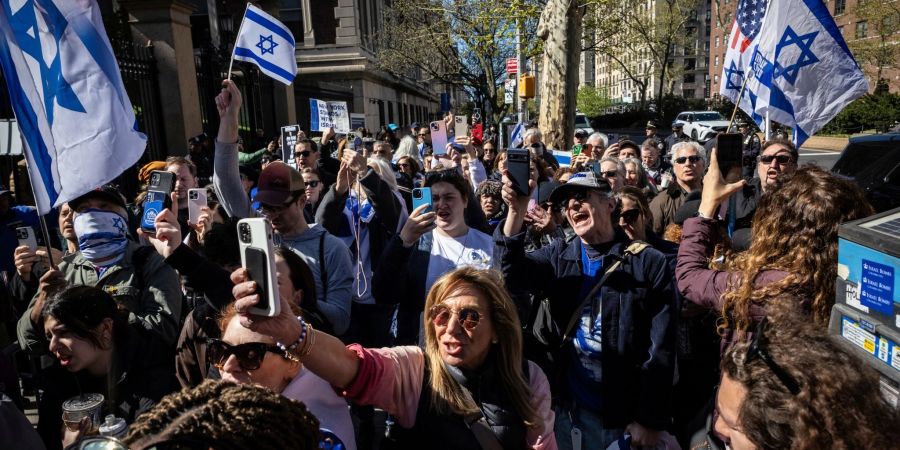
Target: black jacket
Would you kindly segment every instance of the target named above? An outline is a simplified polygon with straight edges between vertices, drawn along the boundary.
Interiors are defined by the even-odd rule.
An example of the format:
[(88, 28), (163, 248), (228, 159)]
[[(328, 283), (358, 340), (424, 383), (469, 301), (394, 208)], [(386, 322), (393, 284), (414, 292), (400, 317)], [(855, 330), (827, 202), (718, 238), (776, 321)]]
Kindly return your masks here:
[[(664, 430), (670, 423), (670, 397), (674, 374), (677, 311), (671, 272), (665, 256), (654, 248), (648, 248), (638, 254), (626, 257), (618, 270), (611, 275), (595, 297), (601, 303), (602, 337), (602, 404), (611, 406), (600, 412), (605, 426), (612, 428), (625, 426), (633, 421), (657, 430)], [(569, 241), (557, 240), (531, 253), (524, 252), (524, 232), (508, 238), (503, 235), (501, 224), (494, 233), (495, 257), (500, 261), (507, 285), (526, 289), (536, 298), (549, 298), (552, 318), (560, 329), (565, 329), (572, 315), (582, 300), (583, 275), (581, 257), (581, 239)], [(612, 247), (603, 260), (603, 267), (608, 267), (616, 259), (621, 259), (629, 241), (621, 230), (617, 230)], [(566, 345), (571, 348), (574, 344), (570, 340)]]

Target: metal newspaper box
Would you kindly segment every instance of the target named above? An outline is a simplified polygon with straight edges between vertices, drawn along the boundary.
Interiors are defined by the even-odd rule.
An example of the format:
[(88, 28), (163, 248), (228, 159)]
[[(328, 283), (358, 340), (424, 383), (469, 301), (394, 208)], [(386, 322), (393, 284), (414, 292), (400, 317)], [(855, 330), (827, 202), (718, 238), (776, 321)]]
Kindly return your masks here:
[(839, 337), (842, 344), (881, 374), (880, 387), (887, 400), (896, 407), (900, 407), (900, 294), (900, 212), (900, 208), (841, 225), (839, 232), (838, 263), (838, 276), (836, 282), (836, 303), (832, 311), (829, 329), (831, 334)]

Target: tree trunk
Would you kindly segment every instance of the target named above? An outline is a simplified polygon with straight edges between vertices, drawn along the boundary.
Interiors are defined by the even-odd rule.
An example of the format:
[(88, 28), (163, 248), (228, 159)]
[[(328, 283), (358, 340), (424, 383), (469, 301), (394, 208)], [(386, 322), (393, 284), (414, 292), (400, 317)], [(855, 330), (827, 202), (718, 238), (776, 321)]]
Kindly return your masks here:
[(538, 35), (544, 42), (542, 72), (540, 89), (541, 99), (539, 114), (539, 126), (543, 135), (544, 142), (549, 148), (560, 149), (569, 149), (573, 144), (577, 89), (579, 80), (578, 71), (581, 50), (583, 9), (577, 0), (549, 0), (542, 13), (538, 29)]

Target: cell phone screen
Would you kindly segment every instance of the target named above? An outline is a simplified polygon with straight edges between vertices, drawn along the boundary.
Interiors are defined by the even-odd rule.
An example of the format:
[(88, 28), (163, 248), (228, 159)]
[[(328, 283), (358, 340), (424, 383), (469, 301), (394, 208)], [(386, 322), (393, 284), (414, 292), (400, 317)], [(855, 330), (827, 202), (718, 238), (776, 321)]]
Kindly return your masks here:
[(249, 247), (245, 250), (246, 260), (246, 268), (249, 274), (249, 280), (257, 282), (257, 287), (256, 292), (259, 297), (259, 301), (254, 307), (265, 310), (269, 309), (268, 286), (269, 279), (268, 272), (268, 257), (264, 251), (255, 247)]
[(743, 135), (736, 133), (724, 133), (717, 136), (716, 149), (716, 155), (720, 172), (724, 178), (727, 174), (729, 169), (736, 166), (739, 167), (742, 165), (742, 153), (743, 145), (742, 141)]

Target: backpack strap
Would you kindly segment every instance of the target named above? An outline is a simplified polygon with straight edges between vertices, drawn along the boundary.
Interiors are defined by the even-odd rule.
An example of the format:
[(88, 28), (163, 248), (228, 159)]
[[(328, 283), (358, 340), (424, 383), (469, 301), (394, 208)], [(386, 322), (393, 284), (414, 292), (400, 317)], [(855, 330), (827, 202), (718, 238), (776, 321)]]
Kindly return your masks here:
[(623, 253), (623, 257), (617, 260), (612, 264), (608, 268), (600, 279), (582, 300), (573, 312), (567, 325), (562, 340), (563, 345), (570, 337), (570, 334), (580, 318), (583, 310), (585, 306), (594, 296), (598, 292), (608, 279), (611, 274), (616, 271), (623, 261), (630, 255), (637, 255), (650, 246), (645, 242), (636, 240), (629, 243)]
[(319, 261), (320, 277), (323, 289), (321, 302), (327, 301), (327, 296), (328, 288), (327, 281), (328, 277), (325, 265), (324, 250), (324, 242), (326, 233), (321, 233), (319, 241)]

